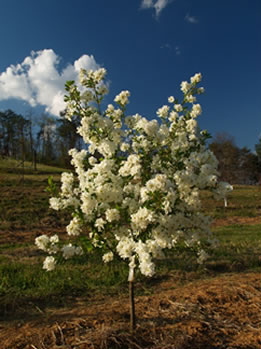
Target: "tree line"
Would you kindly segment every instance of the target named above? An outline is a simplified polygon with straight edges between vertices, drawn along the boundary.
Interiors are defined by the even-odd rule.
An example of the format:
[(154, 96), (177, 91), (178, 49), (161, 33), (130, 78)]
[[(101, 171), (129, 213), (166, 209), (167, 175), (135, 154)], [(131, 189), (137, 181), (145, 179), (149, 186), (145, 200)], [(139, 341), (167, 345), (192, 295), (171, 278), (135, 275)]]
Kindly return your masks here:
[(35, 122), (31, 115), (25, 117), (10, 110), (0, 112), (0, 156), (12, 158), (23, 161), (32, 161), (36, 167), (37, 162), (52, 165), (56, 165), (66, 167), (70, 166), (70, 159), (68, 153), (70, 148), (81, 148), (81, 138), (76, 131), (78, 126), (78, 122), (76, 118), (70, 122), (62, 117), (58, 119), (44, 114), (37, 118), (37, 122)]
[(233, 137), (228, 134), (224, 133), (219, 133), (209, 145), (210, 150), (214, 153), (219, 162), (219, 166), (218, 168), (220, 175), (220, 180), (228, 182), (234, 184), (255, 184), (260, 183), (261, 179), (261, 137), (255, 147), (255, 153), (251, 152), (251, 150), (245, 147), (239, 148), (235, 143)]
[[(10, 110), (0, 112), (0, 157), (8, 157), (23, 161), (32, 161), (36, 170), (37, 162), (51, 165), (55, 165), (63, 167), (70, 167), (70, 158), (68, 154), (69, 149), (73, 148), (80, 149), (83, 145), (82, 140), (77, 131), (79, 124), (78, 118), (73, 118), (71, 122), (64, 118), (61, 112), (61, 118), (55, 118), (44, 114), (37, 118), (37, 122), (35, 122), (31, 114), (25, 117)], [(261, 178), (261, 137), (255, 147), (256, 153), (251, 152), (247, 147), (240, 148), (236, 145), (233, 137), (225, 133), (219, 133), (212, 141), (209, 145), (210, 150), (213, 151), (219, 162), (219, 166), (220, 180), (226, 181), (233, 184), (255, 184), (259, 182)]]

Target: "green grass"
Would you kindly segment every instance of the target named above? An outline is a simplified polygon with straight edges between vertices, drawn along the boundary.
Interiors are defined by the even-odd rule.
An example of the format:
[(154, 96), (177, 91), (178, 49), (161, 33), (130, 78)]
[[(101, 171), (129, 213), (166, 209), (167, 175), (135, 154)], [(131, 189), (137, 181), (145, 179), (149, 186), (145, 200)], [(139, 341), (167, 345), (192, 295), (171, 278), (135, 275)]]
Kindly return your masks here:
[(251, 244), (256, 244), (256, 247), (261, 246), (261, 224), (252, 225), (248, 225), (239, 224), (235, 225), (231, 225), (227, 226), (216, 227), (212, 230), (218, 235), (220, 241), (224, 244), (231, 244), (233, 241), (234, 243), (241, 242), (247, 242)]
[(209, 215), (215, 218), (242, 217), (256, 217), (261, 216), (261, 192), (260, 187), (256, 186), (251, 186), (235, 185), (233, 190), (228, 196), (228, 207), (224, 207), (224, 200), (214, 200), (211, 193), (206, 191), (202, 192), (203, 206), (203, 210)]
[(220, 246), (214, 250), (210, 260), (207, 264), (207, 268), (214, 270), (232, 272), (260, 269), (261, 265), (261, 224), (249, 225), (233, 225), (217, 227), (213, 230), (219, 240)]
[(81, 296), (89, 299), (93, 299), (95, 294), (123, 294), (125, 289), (128, 273), (128, 269), (126, 265), (122, 263), (113, 263), (108, 265), (104, 265), (101, 260), (101, 256), (96, 253), (88, 257), (79, 258), (73, 261), (67, 262), (60, 265), (52, 272), (47, 272), (42, 269), (42, 265), (43, 257), (39, 256), (32, 261), (12, 261), (7, 257), (0, 257), (0, 318), (20, 307), (27, 307), (28, 303), (31, 302), (39, 307), (65, 305), (70, 299)]
[(31, 162), (25, 161), (22, 165), (22, 162), (14, 159), (8, 158), (10, 159), (1, 159), (0, 157), (0, 173), (23, 173), (24, 170), (26, 174), (30, 174), (45, 173), (43, 174), (49, 173), (53, 174), (62, 172), (65, 170), (58, 167), (45, 165), (43, 164), (37, 164), (37, 169), (38, 170), (34, 171), (33, 165)]
[(55, 183), (59, 186), (61, 173), (67, 170), (38, 164), (37, 171), (33, 170), (31, 163), (25, 162), (25, 166), (24, 171), (18, 161), (10, 159), (11, 160), (0, 160), (0, 189), (1, 193), (0, 200), (0, 231), (20, 230), (33, 229), (58, 226), (64, 224), (69, 220), (65, 214), (59, 215), (54, 211), (49, 209), (49, 195), (45, 190), (48, 184), (48, 178), (51, 174)]
[[(6, 161), (0, 160), (0, 237), (1, 241), (0, 248), (0, 314), (4, 315), (31, 304), (41, 308), (52, 305), (63, 305), (75, 297), (83, 296), (90, 300), (102, 294), (115, 294), (119, 295), (128, 292), (127, 282), (128, 268), (124, 263), (115, 261), (111, 264), (104, 265), (100, 251), (94, 251), (88, 255), (79, 257), (74, 260), (65, 262), (57, 267), (54, 272), (47, 272), (42, 269), (44, 254), (34, 246), (33, 231), (45, 232), (51, 230), (54, 234), (57, 228), (63, 227), (67, 224), (69, 217), (49, 209), (49, 194), (43, 190), (47, 187), (48, 176), (52, 173), (55, 183), (59, 183), (60, 173), (65, 170), (38, 164), (38, 171), (34, 172), (30, 163), (26, 164), (26, 169), (23, 173), (15, 167), (17, 162), (10, 160)], [(157, 261), (157, 272), (155, 277), (147, 279), (137, 274), (137, 294), (153, 292), (153, 286), (168, 278), (173, 278), (180, 281), (198, 279), (229, 272), (233, 273), (254, 270), (261, 270), (260, 258), (261, 254), (261, 222), (255, 225), (240, 224), (226, 225), (213, 228), (215, 235), (221, 243), (212, 253), (209, 259), (204, 266), (197, 265), (195, 254), (181, 246), (175, 251), (167, 253), (166, 259)], [(224, 201), (214, 201), (209, 192), (202, 192), (203, 210), (215, 219), (237, 217), (241, 218), (260, 217), (261, 209), (261, 193), (260, 188), (253, 186), (236, 186), (234, 190), (228, 197), (228, 207), (224, 208)], [(19, 240), (19, 233), (24, 231), (33, 232), (24, 240)], [(10, 232), (15, 232), (17, 239), (8, 242)]]
[[(28, 258), (12, 258), (13, 253), (28, 249), (31, 253), (33, 248), (29, 243), (10, 246), (6, 254), (1, 256), (2, 249), (0, 253), (0, 313), (5, 315), (16, 308), (27, 306), (29, 301), (42, 309), (46, 306), (59, 306), (64, 305), (73, 297), (82, 296), (90, 301), (95, 297), (103, 294), (120, 295), (127, 295), (128, 289), (127, 284), (128, 268), (126, 264), (116, 261), (107, 265), (103, 264), (100, 252), (95, 251), (86, 256), (79, 257), (74, 260), (67, 261), (61, 264), (52, 272), (47, 272), (42, 269), (43, 253), (34, 249), (32, 254), (28, 253)], [(147, 294), (153, 292), (153, 287), (163, 280), (173, 277), (181, 282), (187, 280), (199, 279), (218, 275), (222, 273), (231, 273), (251, 271), (261, 271), (261, 265), (260, 261), (261, 251), (260, 235), (261, 229), (261, 224), (241, 226), (236, 225), (216, 228), (215, 233), (220, 242), (219, 247), (213, 251), (208, 261), (203, 265), (197, 265), (195, 253), (181, 248), (176, 251), (167, 253), (167, 259), (156, 261), (157, 271), (155, 277), (148, 279), (143, 277), (137, 273), (137, 294)]]

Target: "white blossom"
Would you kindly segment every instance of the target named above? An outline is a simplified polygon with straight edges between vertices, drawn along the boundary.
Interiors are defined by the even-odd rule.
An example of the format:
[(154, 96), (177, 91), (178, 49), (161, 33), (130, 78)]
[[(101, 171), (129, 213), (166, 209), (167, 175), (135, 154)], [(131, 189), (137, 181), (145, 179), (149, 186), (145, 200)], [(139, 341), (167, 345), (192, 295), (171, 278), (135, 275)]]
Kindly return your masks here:
[(128, 99), (130, 95), (130, 92), (126, 90), (127, 91), (122, 91), (120, 94), (115, 97), (114, 101), (122, 105), (123, 106), (124, 106), (129, 102)]
[(125, 259), (130, 258), (131, 258), (133, 253), (135, 249), (135, 243), (132, 238), (125, 236), (126, 237), (122, 237), (117, 245), (117, 247), (116, 249), (121, 258)]
[(202, 110), (200, 104), (194, 104), (192, 107), (191, 115), (194, 119), (195, 118), (202, 113)]
[(81, 226), (81, 225), (80, 221), (78, 217), (74, 217), (69, 224), (68, 226), (67, 224), (66, 230), (68, 234), (69, 235), (73, 235), (75, 236), (80, 235), (81, 231), (82, 231)]
[(35, 243), (38, 248), (44, 251), (47, 251), (49, 243), (50, 243), (50, 240), (48, 236), (44, 234), (40, 236), (35, 239)]
[(48, 270), (46, 271), (51, 271), (55, 269), (55, 266), (56, 262), (53, 256), (47, 256), (44, 261), (43, 264), (43, 269)]
[(103, 230), (104, 226), (106, 223), (106, 221), (102, 218), (98, 218), (95, 223), (95, 226), (98, 230), (100, 232)]
[(186, 102), (193, 103), (197, 102), (196, 101), (196, 97), (191, 94), (190, 94), (186, 96)]
[(92, 166), (93, 166), (97, 163), (97, 159), (95, 157), (91, 156), (88, 161), (90, 162), (88, 163)]
[(169, 108), (170, 110), (169, 106), (165, 105), (163, 106), (162, 107), (158, 109), (157, 114), (158, 116), (162, 118), (166, 118), (168, 116)]
[(125, 152), (129, 150), (130, 146), (128, 143), (123, 142), (120, 147), (121, 151)]
[(81, 255), (82, 253), (82, 248), (80, 247), (73, 246), (70, 242), (69, 244), (62, 247), (61, 250), (63, 254), (63, 258), (66, 259), (72, 258), (75, 255)]
[(63, 208), (62, 200), (61, 199), (56, 197), (53, 197), (49, 199), (49, 203), (51, 208), (55, 210), (59, 210)]
[[(125, 90), (119, 93), (113, 101), (118, 105), (109, 104), (103, 113), (100, 109), (102, 97), (107, 91), (107, 85), (103, 82), (107, 71), (102, 68), (95, 71), (81, 70), (79, 80), (82, 86), (79, 90), (75, 83), (70, 86), (65, 118), (71, 120), (72, 116), (79, 116), (80, 124), (77, 131), (87, 145), (81, 151), (72, 148), (69, 152), (75, 173), (63, 173), (61, 177), (61, 189), (59, 196), (51, 198), (49, 202), (51, 207), (56, 210), (66, 209), (72, 212), (72, 219), (66, 228), (69, 241), (63, 246), (57, 235), (51, 236), (43, 235), (35, 239), (37, 247), (48, 253), (68, 259), (83, 252), (82, 248), (69, 242), (82, 233), (84, 225), (87, 229), (87, 236), (93, 246), (103, 249), (103, 260), (106, 264), (117, 254), (129, 263), (129, 279), (133, 281), (135, 267), (144, 275), (150, 277), (155, 273), (154, 258), (163, 258), (163, 249), (175, 247), (180, 240), (188, 246), (196, 248), (199, 264), (208, 257), (200, 241), (207, 236), (206, 241), (211, 241), (210, 220), (201, 213), (200, 190), (211, 190), (217, 199), (226, 198), (232, 188), (228, 183), (218, 182), (218, 162), (214, 155), (205, 145), (204, 133), (200, 133), (197, 118), (202, 112), (200, 104), (196, 103), (196, 95), (204, 92), (203, 88), (198, 86), (202, 75), (198, 73), (190, 78), (190, 82), (184, 81), (180, 84), (185, 98), (179, 103), (172, 95), (167, 99), (173, 106), (164, 105), (156, 111), (158, 119), (149, 120), (139, 114), (125, 115), (127, 105), (129, 101), (130, 92)], [(43, 269), (53, 270), (56, 264), (54, 257), (50, 256), (45, 259)], [(80, 101), (73, 99), (80, 92)], [(108, 253), (108, 247), (113, 250)]]
[(201, 73), (196, 73), (193, 77), (192, 76), (190, 80), (192, 84), (199, 83), (201, 81), (202, 77)]
[(154, 221), (154, 216), (153, 212), (144, 207), (145, 208), (139, 208), (139, 209), (136, 213), (131, 215), (131, 222), (133, 223), (134, 229), (143, 230), (144, 230), (147, 228), (148, 224)]
[(129, 155), (126, 161), (124, 162), (122, 167), (120, 168), (119, 173), (122, 176), (130, 176), (128, 175), (134, 176), (139, 175), (141, 168), (140, 159), (138, 155), (132, 154), (133, 155)]
[(113, 260), (113, 251), (112, 253), (111, 251), (103, 255), (103, 259), (104, 263), (107, 263)]
[(187, 81), (183, 81), (181, 84), (181, 91), (185, 94), (188, 92), (191, 87), (191, 86)]
[(178, 112), (182, 112), (183, 110), (183, 108), (181, 104), (175, 104), (174, 109)]
[(107, 209), (105, 215), (106, 213), (106, 218), (108, 222), (117, 221), (120, 219), (120, 215), (118, 210), (116, 209)]
[(197, 262), (200, 264), (203, 264), (209, 257), (209, 256), (204, 250), (200, 250), (198, 254)]
[(57, 244), (59, 242), (59, 238), (57, 234), (56, 234), (50, 237), (50, 243), (53, 244)]

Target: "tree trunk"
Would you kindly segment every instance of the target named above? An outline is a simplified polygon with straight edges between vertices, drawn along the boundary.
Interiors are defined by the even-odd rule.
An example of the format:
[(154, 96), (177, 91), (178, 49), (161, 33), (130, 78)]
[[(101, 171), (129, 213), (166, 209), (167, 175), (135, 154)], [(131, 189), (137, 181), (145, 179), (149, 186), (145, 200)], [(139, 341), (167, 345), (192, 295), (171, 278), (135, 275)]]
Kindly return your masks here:
[(129, 283), (129, 293), (130, 311), (130, 332), (133, 333), (134, 333), (136, 326), (135, 306), (134, 295), (134, 280), (130, 280)]
[(33, 159), (34, 171), (37, 171), (37, 157), (36, 150), (33, 150)]

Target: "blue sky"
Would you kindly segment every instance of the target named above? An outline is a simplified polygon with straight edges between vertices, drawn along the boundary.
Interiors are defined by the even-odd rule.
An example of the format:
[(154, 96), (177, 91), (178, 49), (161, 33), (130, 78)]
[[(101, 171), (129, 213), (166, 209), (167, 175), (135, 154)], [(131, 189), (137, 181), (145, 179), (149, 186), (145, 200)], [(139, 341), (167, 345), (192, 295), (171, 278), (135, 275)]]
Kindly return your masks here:
[(100, 66), (107, 68), (110, 85), (110, 93), (106, 98), (106, 103), (111, 103), (115, 95), (124, 89), (130, 90), (131, 96), (128, 112), (132, 114), (137, 112), (148, 118), (154, 118), (158, 108), (167, 103), (168, 96), (180, 97), (180, 82), (201, 71), (206, 93), (200, 97), (203, 113), (200, 117), (200, 128), (207, 129), (213, 136), (220, 132), (226, 132), (234, 137), (237, 145), (241, 147), (246, 146), (253, 150), (261, 133), (261, 0), (255, 0), (60, 0), (0, 0), (0, 42), (1, 46), (0, 65), (0, 110), (10, 109), (25, 114), (30, 110), (36, 115), (42, 111), (56, 114), (62, 105), (63, 86), (67, 78), (76, 78), (79, 67), (94, 68)]

